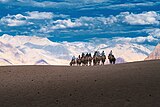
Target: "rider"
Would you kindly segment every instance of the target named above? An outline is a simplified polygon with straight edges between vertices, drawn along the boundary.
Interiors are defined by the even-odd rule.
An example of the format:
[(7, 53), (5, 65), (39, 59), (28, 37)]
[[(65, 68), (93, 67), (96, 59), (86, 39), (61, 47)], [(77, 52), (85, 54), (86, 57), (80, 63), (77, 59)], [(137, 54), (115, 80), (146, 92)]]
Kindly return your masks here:
[(112, 49), (109, 54), (109, 56), (112, 56)]
[(72, 62), (73, 61), (76, 59), (74, 55), (72, 58)]
[(86, 56), (87, 57), (90, 55), (87, 53)]
[(97, 56), (97, 51), (95, 51), (93, 56), (95, 56), (93, 57)]
[(97, 52), (97, 56), (100, 56), (100, 52), (98, 50)]
[(86, 54), (82, 53), (82, 57), (86, 56), (84, 55)]
[(80, 59), (81, 58), (79, 54), (78, 59)]
[(102, 50), (101, 56), (105, 56), (104, 50), (103, 52)]

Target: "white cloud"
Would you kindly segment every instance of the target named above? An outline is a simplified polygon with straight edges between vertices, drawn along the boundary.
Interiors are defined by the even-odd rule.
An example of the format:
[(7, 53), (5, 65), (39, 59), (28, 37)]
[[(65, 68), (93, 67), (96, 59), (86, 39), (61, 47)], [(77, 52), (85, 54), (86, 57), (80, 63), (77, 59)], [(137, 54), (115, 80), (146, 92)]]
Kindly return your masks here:
[(70, 16), (69, 15), (61, 14), (54, 14), (54, 16), (52, 17), (57, 18), (69, 18)]
[(124, 22), (125, 22), (132, 25), (148, 25), (155, 24), (159, 24), (160, 22), (159, 23), (160, 15), (159, 14), (153, 11), (148, 11), (150, 12), (144, 12), (139, 14), (135, 14), (133, 13), (129, 14), (129, 12), (121, 13), (120, 16), (124, 17)]
[[(42, 7), (55, 7), (56, 6), (64, 8), (62, 7), (64, 6), (71, 6), (75, 8), (75, 7), (80, 5), (81, 6), (85, 4), (100, 3), (104, 2), (108, 2), (110, 0), (64, 0), (60, 2), (48, 1), (43, 1), (39, 2), (34, 0), (18, 0), (19, 2), (28, 3), (32, 4), (33, 6)], [(66, 7), (68, 8), (70, 7)]]
[(119, 15), (106, 17), (101, 16), (103, 17), (81, 17), (78, 19), (75, 20), (78, 21), (82, 23), (88, 23), (86, 24), (90, 23), (90, 25), (96, 25), (96, 26), (98, 25), (104, 27), (104, 25), (110, 25), (116, 23), (126, 23), (132, 25), (149, 25), (156, 24), (156, 25), (160, 24), (160, 14), (156, 13), (158, 12), (152, 11), (148, 11), (150, 12), (145, 12), (137, 14), (126, 12), (121, 12)]
[(138, 2), (140, 3), (130, 3), (118, 4), (108, 5), (110, 6), (99, 7), (102, 9), (106, 8), (113, 9), (118, 9), (131, 8), (139, 6), (152, 6), (157, 4), (159, 2), (144, 2), (146, 3), (142, 2)]
[(82, 24), (81, 23), (76, 21), (76, 22), (71, 21), (71, 19), (68, 19), (64, 20), (59, 20), (53, 21), (53, 22), (46, 26), (42, 26), (40, 30), (40, 32), (47, 33), (51, 32), (58, 29), (63, 29), (77, 27), (82, 26)]
[(160, 29), (158, 28), (154, 28), (156, 29), (151, 29), (146, 32), (148, 33), (152, 36), (156, 38), (160, 39)]
[(107, 18), (105, 17), (81, 17), (75, 21), (80, 21), (78, 22), (89, 24), (89, 22), (92, 26), (92, 24), (95, 25), (93, 24), (97, 25), (98, 24), (105, 25), (109, 24), (107, 25), (112, 24), (116, 22), (117, 22), (117, 18), (113, 16), (111, 16)]
[[(160, 16), (159, 14), (153, 11), (148, 11), (150, 12), (145, 12), (138, 14), (131, 13), (127, 12), (123, 12), (118, 15), (114, 16), (105, 17), (101, 16), (103, 17), (86, 17), (86, 16), (75, 19), (75, 21), (73, 22), (75, 26), (72, 26), (73, 27), (77, 27), (76, 25), (78, 24), (80, 26), (88, 26), (89, 29), (100, 28), (105, 28), (105, 27), (115, 23), (127, 23), (133, 25), (146, 25), (155, 24), (159, 24), (160, 22), (159, 23)], [(66, 20), (62, 21), (63, 20), (59, 21), (59, 22), (63, 22), (61, 23), (59, 23), (56, 27), (56, 28), (60, 27), (61, 28), (67, 28), (71, 26), (69, 26), (65, 26), (65, 25), (62, 23), (67, 21)], [(68, 22), (72, 22), (70, 21), (68, 20)]]
[(16, 14), (18, 15), (11, 15), (13, 16), (9, 15), (7, 16), (11, 17), (9, 18), (14, 17), (17, 19), (25, 19), (26, 17), (21, 14)]
[[(29, 19), (52, 19), (53, 17), (53, 13), (49, 12), (43, 12), (33, 11), (31, 12), (26, 12), (26, 15), (19, 14), (13, 15), (8, 15), (4, 17), (3, 16), (0, 20), (0, 22), (7, 25), (8, 26), (21, 26), (27, 24), (28, 25), (29, 24), (33, 24), (33, 22), (30, 22)], [(61, 13), (60, 17), (63, 16), (64, 17)], [(56, 14), (55, 17), (58, 17)]]
[(57, 3), (55, 2), (47, 1), (39, 2), (32, 0), (31, 1), (31, 2), (34, 6), (41, 7), (51, 7), (57, 5)]
[(154, 38), (155, 37), (148, 35), (150, 36), (143, 37), (139, 36), (141, 37), (133, 37), (135, 38), (127, 37), (119, 37), (112, 39), (116, 42), (122, 42), (135, 43), (143, 43), (147, 42), (151, 43), (154, 42), (158, 42), (158, 39)]
[(74, 28), (79, 27), (86, 27), (86, 29), (94, 29), (103, 28), (105, 26), (110, 25), (116, 22), (118, 20), (113, 16), (111, 16), (107, 18), (103, 17), (81, 17), (74, 20), (68, 19), (60, 20), (52, 21), (51, 23), (47, 24), (47, 27), (46, 25), (41, 27), (40, 32), (45, 32), (43, 33), (49, 32), (47, 33), (52, 32), (55, 30), (60, 29)]
[(126, 23), (132, 25), (147, 25), (156, 24), (160, 24), (160, 14), (156, 13), (158, 12), (152, 11), (148, 11), (150, 12), (144, 12), (137, 14), (126, 12), (122, 12), (119, 14), (115, 16), (103, 17), (104, 16), (98, 17), (80, 17), (79, 19), (75, 19), (83, 23), (85, 22), (86, 23), (90, 23), (91, 25), (95, 25), (93, 24), (97, 25), (98, 23), (102, 25), (102, 26), (105, 25), (110, 25), (116, 23)]
[(55, 30), (60, 29), (64, 29), (78, 27), (85, 28), (86, 30), (91, 29), (89, 30), (96, 29), (101, 29), (101, 30), (106, 28), (114, 24), (122, 23), (126, 23), (132, 25), (144, 25), (159, 24), (160, 15), (157, 13), (153, 11), (148, 11), (150, 12), (145, 12), (138, 14), (131, 13), (127, 12), (123, 12), (118, 15), (114, 16), (104, 17), (105, 16), (97, 17), (89, 17), (83, 16), (79, 18), (72, 20), (73, 19), (68, 19), (52, 21), (52, 23), (48, 23), (50, 24), (46, 26), (46, 25), (41, 27), (40, 32), (53, 32)]
[(123, 12), (118, 15), (114, 16), (105, 17), (101, 16), (103, 17), (87, 17), (85, 16), (78, 18), (73, 21), (70, 20), (72, 19), (62, 20), (53, 21), (56, 22), (56, 25), (52, 27), (55, 29), (70, 28), (80, 26), (85, 26), (83, 27), (87, 26), (89, 30), (90, 29), (98, 29), (98, 28), (102, 29), (115, 23), (127, 23), (133, 25), (144, 25), (159, 24), (160, 22), (159, 23), (160, 16), (159, 14), (153, 11), (148, 11), (150, 12), (145, 12), (138, 14), (131, 13), (127, 12)]
[(158, 28), (155, 28), (151, 29), (145, 29), (141, 31), (146, 31), (144, 32), (148, 33), (148, 36), (144, 36), (132, 37), (116, 37), (109, 39), (104, 38), (102, 39), (97, 38), (92, 40), (95, 41), (98, 43), (97, 41), (100, 41), (100, 43), (103, 42), (115, 44), (118, 43), (129, 43), (142, 44), (146, 44), (150, 43), (152, 44), (156, 44), (160, 42), (160, 29)]
[(28, 16), (25, 17), (28, 19), (52, 19), (53, 17), (53, 13), (51, 12), (43, 12), (34, 11), (30, 12), (27, 12)]
[(0, 19), (0, 20), (2, 23), (7, 25), (8, 26), (20, 26), (26, 24), (27, 24), (27, 23), (24, 16), (20, 14), (16, 14), (18, 15), (7, 15), (7, 16)]
[(51, 27), (53, 28), (51, 29), (59, 29), (70, 28), (77, 27), (83, 25), (79, 22), (72, 22), (71, 19), (67, 19), (69, 20), (59, 20), (52, 22), (56, 25)]
[[(96, 9), (105, 9), (118, 10), (116, 9), (121, 10), (123, 10), (127, 8), (130, 9), (130, 8), (141, 7), (142, 6), (144, 7), (147, 6), (145, 7), (152, 6), (159, 4), (160, 2), (158, 1), (150, 2), (152, 1), (137, 1), (135, 2), (132, 0), (131, 3), (126, 3), (120, 4), (118, 2), (118, 4), (114, 2), (116, 1), (112, 0), (113, 1), (109, 0), (111, 1), (107, 0), (109, 1), (106, 0), (105, 3), (102, 3), (105, 5), (101, 5), (97, 8)], [(79, 10), (95, 10), (95, 7), (93, 5), (91, 6), (86, 6), (85, 8), (85, 6)], [(91, 0), (88, 1), (91, 1), (90, 3), (95, 3), (94, 2), (93, 0), (93, 2)], [(103, 2), (103, 0), (101, 1)], [(100, 1), (99, 3), (101, 3)], [(133, 2), (135, 3), (132, 3)]]
[(17, 0), (20, 2), (25, 4), (23, 5), (28, 5), (38, 7), (47, 7), (45, 8), (49, 7), (52, 8), (57, 8), (62, 7), (60, 8), (66, 7), (70, 8), (71, 7), (71, 3), (65, 2), (59, 2), (47, 1), (43, 1), (39, 2), (34, 0)]

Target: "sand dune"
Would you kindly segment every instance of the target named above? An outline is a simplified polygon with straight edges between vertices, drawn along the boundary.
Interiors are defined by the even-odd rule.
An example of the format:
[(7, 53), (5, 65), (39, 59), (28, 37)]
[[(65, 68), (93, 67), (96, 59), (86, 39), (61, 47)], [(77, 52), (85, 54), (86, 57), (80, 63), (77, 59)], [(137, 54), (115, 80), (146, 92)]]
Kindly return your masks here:
[(130, 63), (122, 64), (101, 66), (87, 67), (48, 66), (12, 66), (0, 67), (0, 107), (57, 107), (104, 107), (158, 107), (160, 104), (160, 60), (156, 60), (154, 61), (150, 61)]

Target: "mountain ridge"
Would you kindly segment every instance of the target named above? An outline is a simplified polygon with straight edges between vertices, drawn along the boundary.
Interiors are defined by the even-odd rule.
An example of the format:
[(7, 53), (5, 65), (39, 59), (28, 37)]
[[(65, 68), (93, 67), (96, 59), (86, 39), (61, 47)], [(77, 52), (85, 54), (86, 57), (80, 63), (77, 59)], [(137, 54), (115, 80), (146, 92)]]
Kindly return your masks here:
[(158, 44), (157, 45), (153, 51), (151, 52), (147, 58), (144, 59), (147, 60), (151, 60), (160, 59), (160, 43)]
[[(73, 55), (77, 57), (79, 55), (83, 52), (86, 53), (88, 52), (93, 54), (95, 50), (104, 51), (105, 51), (106, 55), (111, 51), (109, 50), (113, 50), (113, 54), (114, 54), (116, 58), (121, 58), (121, 60), (118, 60), (123, 62), (117, 62), (120, 63), (138, 61), (144, 60), (149, 54), (151, 51), (143, 46), (136, 44), (132, 44), (128, 43), (118, 44), (118, 43), (113, 46), (110, 44), (104, 43), (98, 44), (91, 42), (60, 42), (62, 43), (57, 42), (53, 42), (46, 38), (37, 37), (33, 36), (34, 37), (22, 36), (13, 36), (5, 34), (0, 38), (0, 47), (1, 45), (0, 54), (0, 58), (2, 58), (8, 61), (14, 65), (35, 65), (37, 61), (42, 60), (44, 61), (42, 62), (48, 62), (44, 64), (57, 65), (69, 65), (69, 63)], [(107, 65), (107, 60), (106, 63)]]

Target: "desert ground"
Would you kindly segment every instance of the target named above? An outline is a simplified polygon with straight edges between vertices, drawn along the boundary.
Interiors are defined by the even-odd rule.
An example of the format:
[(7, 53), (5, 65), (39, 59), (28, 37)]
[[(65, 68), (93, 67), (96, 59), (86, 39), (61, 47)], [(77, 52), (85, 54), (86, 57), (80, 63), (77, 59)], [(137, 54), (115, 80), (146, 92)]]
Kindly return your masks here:
[(154, 60), (152, 61), (146, 61), (121, 64), (114, 65), (96, 66), (71, 67), (67, 66), (53, 66), (49, 65), (43, 66), (0, 66), (0, 107), (156, 107), (160, 106), (160, 60)]

